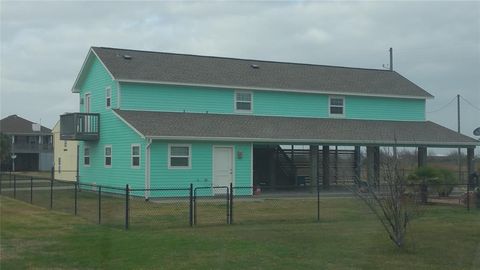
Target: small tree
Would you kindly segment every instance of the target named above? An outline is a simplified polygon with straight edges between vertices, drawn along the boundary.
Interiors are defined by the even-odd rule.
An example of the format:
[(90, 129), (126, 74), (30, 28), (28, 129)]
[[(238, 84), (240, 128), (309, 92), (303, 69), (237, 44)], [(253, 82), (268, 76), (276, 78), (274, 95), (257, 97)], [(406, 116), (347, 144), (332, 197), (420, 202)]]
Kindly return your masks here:
[(372, 211), (381, 223), (391, 239), (397, 247), (403, 247), (405, 243), (405, 239), (408, 225), (413, 215), (416, 211), (416, 197), (409, 198), (406, 193), (406, 180), (404, 175), (400, 170), (398, 164), (398, 158), (394, 155), (386, 155), (380, 168), (381, 172), (381, 184), (377, 187), (372, 186), (367, 182), (356, 181), (358, 187), (355, 191), (356, 195), (365, 202), (365, 203)]

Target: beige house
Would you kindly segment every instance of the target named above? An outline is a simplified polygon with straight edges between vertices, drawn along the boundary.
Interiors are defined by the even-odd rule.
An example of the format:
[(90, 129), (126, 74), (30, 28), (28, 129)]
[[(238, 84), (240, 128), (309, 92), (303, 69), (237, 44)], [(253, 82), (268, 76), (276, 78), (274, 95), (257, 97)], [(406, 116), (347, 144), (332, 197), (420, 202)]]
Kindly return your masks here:
[(70, 140), (69, 141), (60, 139), (60, 120), (55, 125), (52, 131), (53, 136), (54, 152), (54, 178), (60, 180), (76, 181), (77, 165), (77, 152), (78, 142)]

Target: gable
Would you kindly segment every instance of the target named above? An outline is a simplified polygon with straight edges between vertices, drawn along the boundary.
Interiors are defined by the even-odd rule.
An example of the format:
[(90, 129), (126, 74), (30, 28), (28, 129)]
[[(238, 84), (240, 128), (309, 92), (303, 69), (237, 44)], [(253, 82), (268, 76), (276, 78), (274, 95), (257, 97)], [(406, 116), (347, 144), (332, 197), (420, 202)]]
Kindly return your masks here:
[(90, 73), (92, 71), (92, 67), (96, 64), (101, 65), (103, 70), (112, 78), (110, 79), (114, 79), (113, 75), (112, 75), (108, 69), (91, 48), (78, 74), (71, 91), (75, 93), (79, 93), (87, 77)]

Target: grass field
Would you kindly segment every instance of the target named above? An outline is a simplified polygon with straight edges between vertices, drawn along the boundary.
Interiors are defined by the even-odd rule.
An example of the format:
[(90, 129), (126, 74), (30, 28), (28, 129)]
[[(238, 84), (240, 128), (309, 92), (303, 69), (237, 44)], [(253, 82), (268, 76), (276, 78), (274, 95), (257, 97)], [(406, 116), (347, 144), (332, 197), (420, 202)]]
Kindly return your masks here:
[[(146, 269), (480, 269), (480, 210), (470, 211), (454, 206), (433, 206), (423, 210), (423, 214), (413, 221), (410, 229), (406, 248), (400, 251), (391, 243), (378, 223), (361, 203), (354, 199), (322, 199), (321, 204), (321, 223), (282, 221), (243, 224), (155, 229), (150, 227), (133, 229), (128, 231), (108, 226), (99, 226), (86, 219), (59, 212), (50, 211), (1, 196), (1, 269)], [(296, 211), (298, 207), (293, 200), (285, 200), (282, 211)], [(239, 217), (247, 216), (249, 211), (245, 210)]]

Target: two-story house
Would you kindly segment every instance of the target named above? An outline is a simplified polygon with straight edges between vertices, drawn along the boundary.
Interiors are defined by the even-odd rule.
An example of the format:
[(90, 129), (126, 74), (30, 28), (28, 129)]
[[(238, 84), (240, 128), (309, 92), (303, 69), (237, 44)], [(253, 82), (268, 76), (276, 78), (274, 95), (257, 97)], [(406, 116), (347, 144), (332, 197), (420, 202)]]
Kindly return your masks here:
[[(419, 159), (424, 161), (427, 147), (466, 147), (472, 160), (473, 150), (478, 141), (426, 120), (425, 115), (426, 100), (432, 98), (429, 93), (394, 71), (253, 60), (130, 50), (98, 47), (92, 46), (71, 91), (79, 95), (81, 112), (61, 115), (61, 139), (80, 140), (79, 153), (80, 181), (115, 186), (130, 186), (139, 188), (162, 187), (167, 188), (186, 187), (191, 183), (197, 186), (252, 186), (254, 182), (254, 163), (261, 159), (273, 159), (272, 155), (263, 155), (261, 149), (282, 145), (309, 145), (311, 150), (310, 179), (316, 179), (322, 174), (322, 185), (329, 186), (328, 155), (330, 146), (353, 146), (358, 156), (360, 147), (367, 147), (367, 154), (369, 178), (375, 178), (380, 146), (404, 146), (419, 147)], [(276, 180), (283, 184), (296, 182), (288, 180)], [(272, 185), (276, 179), (267, 179)], [(318, 156), (323, 150), (323, 159)]]
[(16, 171), (49, 171), (53, 165), (53, 156), (52, 137), (51, 130), (37, 123), (32, 122), (17, 115), (11, 115), (0, 120), (0, 132), (10, 137), (11, 142), (11, 146), (10, 150), (12, 159), (10, 161), (7, 168), (1, 168)]

